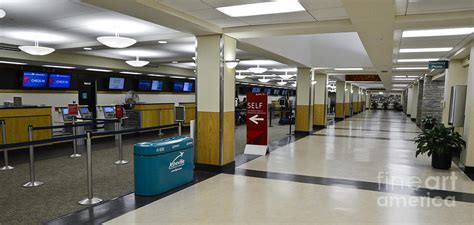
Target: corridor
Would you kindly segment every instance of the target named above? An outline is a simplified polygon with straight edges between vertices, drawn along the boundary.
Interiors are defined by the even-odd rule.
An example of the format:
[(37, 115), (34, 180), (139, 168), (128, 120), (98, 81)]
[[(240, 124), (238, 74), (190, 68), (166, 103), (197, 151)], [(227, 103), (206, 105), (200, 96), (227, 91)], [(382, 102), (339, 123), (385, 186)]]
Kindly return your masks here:
[(236, 168), (235, 174), (219, 174), (183, 190), (105, 223), (110, 224), (268, 224), (422, 224), (471, 224), (474, 219), (474, 186), (468, 177), (454, 164), (450, 171), (432, 170), (429, 158), (424, 156), (415, 158), (415, 145), (412, 140), (420, 131), (411, 120), (398, 111), (376, 110), (361, 113), (285, 146), (273, 150), (269, 155), (260, 157)]

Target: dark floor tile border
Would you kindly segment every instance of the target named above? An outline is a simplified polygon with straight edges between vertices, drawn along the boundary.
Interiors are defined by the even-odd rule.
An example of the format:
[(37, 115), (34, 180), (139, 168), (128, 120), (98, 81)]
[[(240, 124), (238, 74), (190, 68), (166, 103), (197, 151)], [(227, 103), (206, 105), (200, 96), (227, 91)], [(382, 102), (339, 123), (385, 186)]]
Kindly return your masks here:
[(321, 177), (301, 175), (281, 173), (236, 168), (235, 175), (276, 180), (288, 181), (300, 183), (312, 184), (336, 187), (341, 187), (355, 189), (387, 193), (391, 193), (422, 197), (437, 198), (439, 197), (444, 199), (453, 197), (457, 201), (470, 203), (474, 203), (474, 194), (470, 193), (457, 192), (453, 191), (438, 190), (423, 188), (413, 189), (407, 186), (394, 185), (363, 181), (352, 180), (332, 178)]
[(144, 206), (180, 191), (210, 178), (218, 174), (210, 172), (197, 170), (195, 173), (195, 179), (193, 182), (159, 195), (150, 197), (138, 196), (132, 193), (113, 199), (104, 202), (100, 204), (89, 207), (53, 220), (43, 223), (46, 225), (67, 225), (71, 224), (92, 225), (98, 225)]
[(368, 139), (386, 140), (394, 140), (405, 141), (409, 141), (411, 142), (415, 140), (413, 139), (403, 139), (395, 138), (377, 137), (372, 137), (362, 136), (348, 135), (344, 135), (326, 134), (318, 134), (314, 133), (316, 134), (310, 134), (313, 136), (325, 136), (334, 137), (351, 138)]
[(411, 131), (396, 131), (390, 130), (374, 129), (357, 128), (348, 128), (336, 127), (332, 129), (345, 130), (352, 130), (369, 131), (385, 132), (394, 133), (414, 133), (418, 134), (423, 132)]

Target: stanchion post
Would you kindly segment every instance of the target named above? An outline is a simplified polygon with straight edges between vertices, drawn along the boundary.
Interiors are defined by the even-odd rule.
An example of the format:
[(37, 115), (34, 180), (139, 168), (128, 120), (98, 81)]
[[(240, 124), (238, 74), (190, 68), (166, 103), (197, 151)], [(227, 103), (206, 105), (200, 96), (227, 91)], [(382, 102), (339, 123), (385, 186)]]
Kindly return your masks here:
[[(119, 165), (123, 165), (128, 163), (128, 161), (123, 159), (123, 150), (122, 139), (122, 135), (123, 134), (119, 133), (117, 135), (117, 140), (118, 156), (118, 160), (114, 162), (114, 164)], [(121, 117), (116, 123), (116, 131), (120, 132), (121, 131), (121, 127), (123, 122), (123, 120)]]
[(182, 123), (180, 120), (178, 123), (178, 133), (180, 137), (182, 134)]
[(92, 163), (91, 136), (91, 132), (87, 130), (86, 135), (87, 139), (86, 140), (86, 151), (87, 157), (86, 155), (87, 165), (87, 177), (88, 193), (88, 197), (78, 202), (79, 204), (84, 205), (91, 205), (96, 204), (102, 201), (102, 199), (93, 196), (93, 191), (92, 170)]
[[(82, 155), (77, 153), (77, 140), (75, 137), (73, 140), (73, 154), (70, 155), (70, 158), (77, 158), (82, 156)], [(76, 118), (74, 115), (72, 118), (72, 128), (73, 136), (75, 136), (77, 135)]]
[(269, 109), (269, 113), (270, 117), (269, 122), (269, 127), (272, 127), (272, 120), (273, 118), (272, 113), (272, 109)]
[[(34, 160), (34, 148), (33, 144), (30, 144), (29, 148), (30, 162), (30, 181), (22, 185), (23, 187), (28, 188), (40, 186), (44, 184), (44, 183), (40, 181), (36, 181), (35, 171)], [(33, 140), (33, 127), (34, 126), (30, 125), (28, 127), (28, 136), (29, 142), (32, 142)]]
[[(3, 149), (4, 157), (4, 164), (5, 166), (0, 168), (1, 171), (11, 170), (15, 168), (11, 166), (10, 167), (8, 157), (8, 153), (7, 149)], [(0, 122), (1, 123), (2, 131), (2, 144), (7, 144), (6, 137), (6, 127), (5, 122), (6, 121), (2, 120)]]
[(287, 135), (292, 135), (292, 128), (291, 130), (292, 124), (292, 111), (290, 108), (289, 113), (289, 134)]
[[(161, 110), (158, 110), (159, 116), (159, 121), (158, 122), (160, 123), (158, 123), (160, 127), (162, 125), (162, 121), (161, 123), (162, 119), (162, 115)], [(163, 132), (162, 134), (162, 129), (159, 129), (159, 133), (158, 134), (159, 136), (163, 136), (164, 134)]]

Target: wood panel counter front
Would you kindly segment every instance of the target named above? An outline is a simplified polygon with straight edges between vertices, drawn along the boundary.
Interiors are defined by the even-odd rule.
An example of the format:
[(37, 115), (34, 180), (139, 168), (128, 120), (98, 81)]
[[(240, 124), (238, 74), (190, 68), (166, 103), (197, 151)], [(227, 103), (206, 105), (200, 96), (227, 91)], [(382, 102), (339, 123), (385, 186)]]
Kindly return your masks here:
[[(51, 107), (16, 107), (12, 108), (0, 108), (0, 120), (5, 120), (6, 127), (6, 131), (7, 143), (15, 143), (24, 142), (28, 141), (28, 125), (32, 125), (35, 127), (51, 126), (52, 122)], [(52, 138), (52, 129), (35, 131), (34, 132), (34, 140), (48, 139)], [(0, 141), (3, 134), (2, 135), (0, 131)]]
[[(174, 107), (175, 109), (174, 103), (146, 103), (144, 104), (135, 104), (133, 109), (140, 112), (141, 119), (140, 123), (142, 128), (152, 127), (156, 126), (173, 124), (175, 120), (174, 115)], [(195, 103), (182, 103), (185, 107), (186, 115), (186, 119), (185, 124), (189, 124), (189, 121), (195, 119), (195, 111), (196, 107)], [(161, 119), (159, 118), (161, 113)]]

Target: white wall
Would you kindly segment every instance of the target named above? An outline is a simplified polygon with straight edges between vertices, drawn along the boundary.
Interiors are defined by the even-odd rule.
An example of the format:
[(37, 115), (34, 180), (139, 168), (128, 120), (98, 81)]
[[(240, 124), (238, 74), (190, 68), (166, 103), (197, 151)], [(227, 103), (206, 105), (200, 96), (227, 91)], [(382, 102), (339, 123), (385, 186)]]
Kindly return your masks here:
[[(195, 102), (195, 94), (185, 94), (181, 95), (177, 94), (139, 94), (139, 102), (148, 103), (172, 103)], [(97, 94), (97, 105), (118, 104), (122, 104), (125, 102), (125, 98), (126, 94), (124, 93), (117, 94)]]

